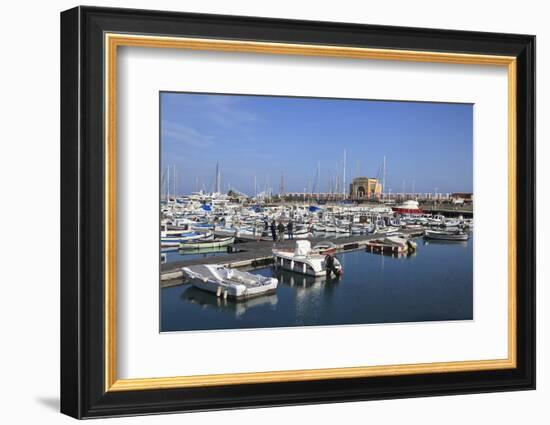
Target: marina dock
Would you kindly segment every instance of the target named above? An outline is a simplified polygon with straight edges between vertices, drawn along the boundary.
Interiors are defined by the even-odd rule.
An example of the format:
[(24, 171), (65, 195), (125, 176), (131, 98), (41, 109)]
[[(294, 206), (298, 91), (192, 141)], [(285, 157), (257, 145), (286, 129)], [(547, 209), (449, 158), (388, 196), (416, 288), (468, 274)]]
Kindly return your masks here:
[[(235, 245), (237, 252), (188, 260), (182, 260), (161, 264), (161, 287), (171, 286), (181, 284), (180, 280), (183, 275), (181, 268), (193, 265), (218, 264), (233, 268), (244, 267), (253, 267), (261, 265), (271, 264), (273, 261), (272, 249), (275, 247), (280, 248), (293, 248), (295, 244), (295, 240), (286, 240), (282, 242), (265, 241), (261, 240), (241, 243)], [(380, 234), (371, 234), (367, 235), (362, 235), (338, 237), (319, 237), (307, 238), (313, 245), (324, 242), (329, 242), (333, 244), (337, 252), (347, 251), (365, 248), (368, 242), (375, 239), (380, 238)], [(401, 230), (400, 233), (412, 236), (419, 236), (423, 234), (423, 230)]]

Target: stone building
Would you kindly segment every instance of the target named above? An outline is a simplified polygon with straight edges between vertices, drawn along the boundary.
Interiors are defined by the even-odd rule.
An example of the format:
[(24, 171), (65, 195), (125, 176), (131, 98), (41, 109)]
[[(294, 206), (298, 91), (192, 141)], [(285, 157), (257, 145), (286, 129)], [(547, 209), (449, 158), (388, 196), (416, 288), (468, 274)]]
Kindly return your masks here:
[(352, 200), (358, 200), (376, 198), (380, 197), (382, 192), (382, 186), (380, 182), (376, 178), (362, 177), (355, 177), (350, 185), (350, 196)]

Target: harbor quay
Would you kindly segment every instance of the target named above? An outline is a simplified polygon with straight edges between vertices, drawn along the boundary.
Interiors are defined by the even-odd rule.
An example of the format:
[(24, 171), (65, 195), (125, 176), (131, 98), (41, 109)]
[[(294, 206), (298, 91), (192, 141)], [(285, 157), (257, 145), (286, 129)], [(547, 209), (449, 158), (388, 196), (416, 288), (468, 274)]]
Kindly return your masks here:
[[(292, 249), (295, 243), (294, 239), (281, 242), (275, 242), (263, 240), (250, 240), (235, 243), (232, 249), (228, 249), (227, 254), (214, 256), (190, 259), (186, 259), (169, 262), (161, 265), (161, 273), (160, 286), (164, 287), (178, 285), (183, 283), (182, 279), (183, 275), (182, 268), (194, 265), (207, 264), (216, 264), (231, 268), (250, 267), (256, 267), (262, 265), (270, 265), (275, 261), (272, 252), (273, 248), (283, 248)], [(323, 236), (308, 238), (312, 245), (320, 243), (331, 243), (336, 252), (342, 252), (366, 248), (368, 242), (378, 239), (380, 235), (373, 234), (369, 235), (342, 236), (333, 238)], [(413, 229), (404, 229), (402, 233), (411, 237), (417, 237), (423, 235), (423, 230)], [(388, 248), (388, 255), (395, 255)]]
[(307, 240), (310, 247), (327, 245), (335, 253), (365, 249), (387, 255), (396, 256), (413, 250), (406, 242), (432, 231), (432, 237), (462, 240), (468, 237), (463, 230), (473, 228), (473, 206), (471, 202), (459, 204), (448, 202), (432, 203), (406, 199), (399, 203), (385, 203), (378, 200), (326, 202), (319, 203), (278, 199), (265, 199), (261, 202), (239, 202), (228, 195), (208, 195), (207, 199), (201, 194), (184, 198), (174, 198), (162, 204), (160, 284), (161, 288), (185, 283), (184, 267), (216, 265), (230, 269), (270, 266), (275, 262), (274, 252), (278, 250), (291, 251), (295, 248), (296, 240)]
[[(180, 236), (191, 239), (174, 247), (164, 247), (161, 252), (160, 277), (161, 331), (197, 330), (408, 322), (450, 320), (471, 320), (473, 316), (473, 281), (472, 244), (473, 219), (461, 214), (454, 216), (422, 211), (397, 213), (394, 209), (409, 209), (414, 203), (397, 204), (393, 209), (377, 203), (368, 206), (333, 204), (315, 206), (285, 202), (281, 205), (268, 204), (215, 206), (211, 211), (190, 213), (189, 207), (169, 206), (164, 225), (164, 233), (187, 231)], [(290, 239), (287, 228), (290, 223), (294, 224), (294, 238)], [(328, 273), (331, 257), (336, 273)], [(274, 238), (271, 232), (271, 223), (277, 223)], [(169, 215), (176, 210), (187, 210), (184, 214)], [(185, 249), (188, 244), (194, 249)]]

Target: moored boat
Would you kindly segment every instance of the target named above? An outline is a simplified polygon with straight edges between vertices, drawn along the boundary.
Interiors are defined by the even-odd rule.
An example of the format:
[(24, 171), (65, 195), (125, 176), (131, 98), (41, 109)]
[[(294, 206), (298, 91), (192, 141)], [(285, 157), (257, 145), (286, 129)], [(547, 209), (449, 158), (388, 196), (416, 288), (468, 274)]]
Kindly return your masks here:
[(190, 241), (185, 241), (179, 244), (179, 250), (187, 250), (206, 249), (217, 248), (232, 245), (235, 241), (235, 237), (230, 237), (214, 238), (210, 239)]
[(419, 203), (415, 200), (406, 200), (401, 204), (397, 206), (392, 208), (394, 212), (401, 214), (422, 214), (423, 212), (419, 207)]
[(212, 265), (197, 265), (182, 268), (184, 275), (194, 287), (216, 294), (218, 297), (238, 299), (246, 299), (275, 292), (279, 281), (275, 278), (258, 275), (229, 268), (224, 266), (214, 264)]
[(399, 228), (392, 226), (385, 226), (387, 227), (375, 228), (374, 233), (374, 234), (387, 235), (394, 234), (398, 232), (399, 232)]
[(467, 241), (469, 238), (469, 234), (458, 230), (454, 231), (434, 230), (425, 230), (424, 237), (428, 239), (440, 240), (455, 241)]
[(213, 238), (214, 236), (212, 232), (202, 233), (196, 232), (190, 231), (192, 232), (185, 232), (178, 235), (173, 235), (169, 236), (161, 234), (161, 247), (178, 247), (181, 243), (190, 241), (201, 240), (205, 240)]
[[(281, 249), (272, 249), (274, 258), (275, 266), (287, 270), (303, 274), (314, 276), (323, 276), (327, 274), (327, 265), (325, 252), (320, 250), (312, 250), (310, 241), (304, 240), (297, 240), (295, 250)], [(343, 268), (337, 258), (333, 257), (334, 271), (338, 276), (343, 272)]]
[(374, 252), (393, 254), (402, 254), (411, 253), (417, 250), (417, 243), (406, 237), (398, 235), (392, 235), (369, 241), (366, 245), (368, 250)]

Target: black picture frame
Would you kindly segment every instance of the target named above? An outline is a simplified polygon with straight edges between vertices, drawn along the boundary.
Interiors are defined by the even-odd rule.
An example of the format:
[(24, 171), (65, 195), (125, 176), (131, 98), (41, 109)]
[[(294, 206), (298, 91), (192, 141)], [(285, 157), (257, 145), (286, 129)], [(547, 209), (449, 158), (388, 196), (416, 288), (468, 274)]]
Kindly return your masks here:
[[(305, 404), (535, 389), (535, 37), (531, 35), (489, 33), (275, 19), (91, 7), (77, 7), (61, 13), (61, 413), (80, 418)], [(305, 44), (513, 56), (517, 59), (517, 367), (512, 369), (341, 379), (133, 391), (105, 392), (104, 299), (104, 176), (105, 172), (103, 139), (104, 131), (104, 32), (130, 33)]]

